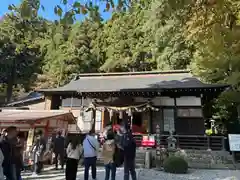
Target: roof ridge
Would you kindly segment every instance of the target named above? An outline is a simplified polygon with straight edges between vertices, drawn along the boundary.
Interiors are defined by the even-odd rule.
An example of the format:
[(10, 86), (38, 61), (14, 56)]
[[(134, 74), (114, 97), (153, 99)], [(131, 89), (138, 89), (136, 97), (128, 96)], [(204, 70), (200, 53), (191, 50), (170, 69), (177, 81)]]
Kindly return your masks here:
[(103, 73), (82, 73), (77, 75), (77, 79), (82, 77), (86, 77), (103, 76), (123, 76), (130, 75), (128, 76), (135, 75), (141, 75), (158, 74), (170, 74), (187, 73), (191, 73), (189, 72), (191, 71), (186, 69), (186, 70), (182, 69), (184, 70), (173, 70), (157, 71), (145, 71), (129, 72), (119, 72)]

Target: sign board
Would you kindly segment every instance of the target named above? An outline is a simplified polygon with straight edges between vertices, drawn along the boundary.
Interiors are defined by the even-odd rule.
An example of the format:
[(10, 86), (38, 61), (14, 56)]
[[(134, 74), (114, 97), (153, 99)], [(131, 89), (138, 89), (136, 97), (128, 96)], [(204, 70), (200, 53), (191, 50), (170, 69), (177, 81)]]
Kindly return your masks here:
[(229, 137), (229, 141), (230, 151), (240, 151), (240, 134), (229, 134), (228, 137)]
[(32, 129), (29, 129), (27, 141), (27, 147), (32, 146), (34, 137), (34, 128), (30, 128)]

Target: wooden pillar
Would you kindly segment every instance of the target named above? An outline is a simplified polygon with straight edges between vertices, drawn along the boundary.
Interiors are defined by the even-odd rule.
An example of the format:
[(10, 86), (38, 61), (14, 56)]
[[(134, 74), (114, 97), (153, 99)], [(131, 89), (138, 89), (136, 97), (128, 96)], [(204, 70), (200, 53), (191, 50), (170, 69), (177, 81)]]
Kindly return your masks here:
[(176, 129), (177, 125), (176, 126), (177, 116), (177, 100), (175, 96), (174, 99), (174, 128), (177, 135)]
[(95, 131), (96, 117), (96, 111), (94, 108), (92, 111), (92, 127), (91, 129), (94, 133)]
[(114, 114), (113, 110), (110, 110), (109, 113), (110, 122), (113, 123), (112, 120), (113, 122), (113, 118)]
[(43, 109), (47, 110), (51, 110), (52, 104), (52, 96), (45, 96), (45, 108)]
[(49, 133), (49, 124), (50, 124), (49, 120), (47, 120), (47, 124), (46, 124), (45, 128), (44, 132), (45, 130), (44, 136), (47, 137)]
[(151, 132), (151, 123), (150, 112), (151, 110), (143, 112), (142, 113), (142, 121), (143, 119), (142, 125), (145, 129), (148, 134), (152, 133)]
[(101, 111), (101, 129), (103, 130), (105, 126), (105, 110)]

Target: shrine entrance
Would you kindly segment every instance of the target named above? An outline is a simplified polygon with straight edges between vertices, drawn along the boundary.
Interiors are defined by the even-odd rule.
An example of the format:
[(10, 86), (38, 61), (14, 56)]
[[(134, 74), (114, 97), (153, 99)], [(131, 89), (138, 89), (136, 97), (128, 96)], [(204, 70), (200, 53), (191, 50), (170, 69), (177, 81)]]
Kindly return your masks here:
[(150, 111), (159, 111), (159, 108), (153, 107), (150, 102), (139, 103), (133, 102), (129, 105), (119, 104), (117, 104), (113, 102), (112, 103), (98, 102), (94, 101), (88, 108), (87, 111), (92, 111), (93, 113), (97, 110), (102, 112), (103, 122), (103, 128), (107, 126), (108, 124), (119, 125), (123, 123), (124, 122), (128, 122), (130, 125), (133, 132), (134, 133), (140, 134), (144, 134), (148, 132), (148, 128), (150, 123)]

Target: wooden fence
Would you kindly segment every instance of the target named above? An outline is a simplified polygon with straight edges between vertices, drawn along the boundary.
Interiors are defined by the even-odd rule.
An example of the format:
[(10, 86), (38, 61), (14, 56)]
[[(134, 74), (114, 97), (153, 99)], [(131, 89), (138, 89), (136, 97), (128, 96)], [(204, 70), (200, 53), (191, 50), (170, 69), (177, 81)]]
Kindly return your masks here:
[[(217, 151), (224, 150), (225, 150), (225, 148), (226, 138), (223, 136), (207, 136), (201, 135), (203, 136), (197, 135), (174, 135), (177, 141), (176, 144), (177, 148), (185, 149), (202, 150), (207, 150), (209, 149)], [(168, 139), (169, 135), (161, 135), (160, 138), (161, 146), (166, 148), (167, 146), (167, 137)], [(137, 144), (137, 146), (141, 146), (142, 135), (136, 135), (135, 137)]]

